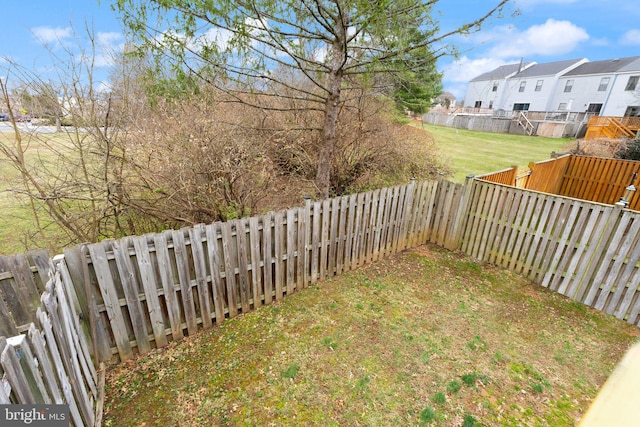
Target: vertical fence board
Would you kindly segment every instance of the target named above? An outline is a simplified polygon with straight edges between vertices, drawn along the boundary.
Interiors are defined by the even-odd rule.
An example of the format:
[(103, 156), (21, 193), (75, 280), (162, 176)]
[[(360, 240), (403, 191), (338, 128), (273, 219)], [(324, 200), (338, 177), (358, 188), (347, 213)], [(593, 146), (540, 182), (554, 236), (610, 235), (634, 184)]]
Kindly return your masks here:
[(353, 257), (353, 242), (354, 228), (355, 218), (356, 200), (357, 194), (353, 194), (348, 197), (348, 200), (347, 229), (345, 239), (345, 255), (343, 267), (345, 272), (351, 270), (351, 266)]
[(44, 381), (54, 404), (63, 404), (64, 402), (63, 398), (51, 361), (52, 360), (47, 353), (44, 339), (41, 332), (36, 328), (34, 324), (31, 324), (28, 332), (33, 348), (36, 357), (37, 357), (43, 376)]
[(238, 315), (238, 299), (235, 275), (235, 258), (232, 253), (232, 249), (234, 246), (232, 235), (232, 222), (225, 222), (221, 224), (222, 236), (222, 243), (225, 274), (227, 304), (230, 319)]
[(212, 327), (212, 320), (211, 297), (209, 291), (207, 270), (203, 242), (202, 237), (207, 234), (203, 224), (199, 224), (189, 229), (189, 238), (193, 259), (197, 289), (198, 293), (201, 318), (204, 330)]
[(40, 307), (37, 311), (37, 316), (43, 329), (44, 334), (51, 358), (56, 370), (58, 380), (61, 385), (63, 394), (66, 402), (70, 407), (71, 418), (76, 426), (82, 425), (82, 418), (79, 408), (73, 395), (72, 387), (68, 378), (63, 361), (63, 354), (61, 354), (60, 349), (55, 339), (53, 329), (49, 315), (43, 310)]
[(121, 242), (113, 241), (111, 243), (125, 296), (127, 302), (128, 310), (137, 344), (138, 350), (141, 354), (147, 354), (150, 350), (150, 345), (144, 316), (142, 312), (142, 306), (138, 297), (138, 284), (134, 274), (129, 255), (129, 238), (125, 238)]
[(247, 313), (250, 309), (251, 291), (249, 281), (249, 272), (247, 259), (248, 253), (247, 240), (246, 236), (247, 222), (246, 218), (235, 220), (236, 226), (237, 254), (239, 274), (237, 284), (240, 296), (242, 312)]
[(261, 247), (259, 225), (259, 218), (255, 216), (249, 219), (250, 236), (249, 243), (250, 245), (251, 261), (252, 288), (254, 308), (258, 308), (262, 306), (263, 298), (263, 285), (260, 263), (261, 265)]
[(264, 267), (263, 265), (264, 273), (264, 290), (265, 304), (271, 304), (273, 297), (273, 286), (272, 273), (273, 269), (272, 254), (273, 249), (272, 246), (272, 213), (268, 213), (262, 217), (263, 229), (263, 247)]
[(182, 315), (181, 306), (179, 302), (174, 283), (174, 275), (172, 269), (172, 264), (168, 248), (167, 237), (172, 236), (169, 230), (161, 234), (154, 235), (154, 243), (163, 290), (168, 313), (169, 321), (173, 340), (180, 340), (184, 337), (184, 333), (181, 319)]
[(345, 236), (347, 224), (347, 217), (348, 199), (345, 195), (339, 199), (339, 210), (340, 208), (339, 216), (338, 233), (339, 239), (337, 248), (336, 263), (336, 274), (340, 274), (344, 271), (345, 257), (345, 252), (346, 238)]
[(211, 286), (212, 296), (215, 313), (216, 324), (221, 325), (225, 319), (225, 301), (224, 297), (225, 293), (224, 286), (222, 282), (221, 272), (222, 266), (222, 259), (219, 248), (218, 239), (219, 223), (215, 223), (206, 226), (207, 250), (208, 261), (211, 272)]
[(274, 257), (275, 265), (274, 263), (275, 278), (274, 282), (275, 292), (275, 297), (276, 301), (282, 300), (284, 291), (283, 287), (285, 278), (284, 269), (285, 267), (283, 258), (285, 254), (285, 237), (283, 219), (283, 211), (274, 212), (274, 251), (275, 249)]
[(378, 204), (376, 222), (376, 226), (374, 231), (373, 254), (373, 261), (378, 260), (380, 254), (381, 236), (383, 232), (383, 228), (384, 214), (386, 208), (386, 200), (387, 190), (388, 189), (384, 188), (377, 193), (378, 197)]
[(306, 286), (305, 276), (306, 266), (306, 255), (307, 251), (306, 236), (306, 229), (308, 225), (306, 218), (306, 207), (300, 207), (296, 209), (297, 223), (297, 239), (296, 262), (295, 271), (296, 269), (296, 289), (300, 290)]
[(297, 225), (295, 219), (295, 210), (289, 209), (286, 213), (286, 252), (287, 256), (286, 263), (286, 290), (288, 295), (291, 295), (294, 291), (296, 284), (295, 279), (296, 255), (296, 245), (297, 241), (296, 237), (297, 229)]
[(88, 246), (92, 259), (92, 263), (107, 312), (118, 350), (121, 360), (126, 360), (132, 357), (133, 355), (124, 318), (109, 266), (105, 249), (103, 243), (98, 243)]
[(190, 264), (187, 251), (185, 238), (184, 234), (185, 230), (174, 230), (172, 233), (173, 248), (175, 257), (182, 303), (187, 329), (189, 335), (194, 335), (197, 331), (196, 311), (189, 269)]
[(141, 279), (144, 290), (156, 347), (163, 347), (167, 345), (167, 341), (164, 321), (158, 295), (156, 281), (146, 236), (133, 237), (133, 243)]
[(338, 240), (339, 212), (339, 199), (334, 197), (331, 201), (331, 211), (329, 223), (329, 237), (328, 260), (328, 275), (332, 276), (336, 274), (336, 267), (337, 259), (336, 261)]

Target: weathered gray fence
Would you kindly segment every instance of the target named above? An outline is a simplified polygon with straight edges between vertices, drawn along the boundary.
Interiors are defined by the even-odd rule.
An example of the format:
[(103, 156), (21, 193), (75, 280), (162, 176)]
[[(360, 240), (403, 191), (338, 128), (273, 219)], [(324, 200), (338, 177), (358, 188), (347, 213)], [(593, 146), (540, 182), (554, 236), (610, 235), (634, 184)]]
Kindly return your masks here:
[(469, 184), (465, 210), (464, 231), (458, 244), (459, 248), (474, 258), (494, 264), (521, 274), (535, 282), (585, 304), (606, 312), (635, 325), (640, 325), (640, 291), (640, 213), (623, 209), (619, 206), (594, 203), (486, 182), (475, 180)]
[(437, 194), (438, 181), (400, 186), (316, 202), (309, 201), (302, 207), (248, 218), (117, 240), (109, 240), (64, 252), (85, 318), (90, 320), (90, 328), (100, 360), (107, 360), (116, 352), (122, 360), (130, 358), (135, 352), (144, 353), (195, 332), (200, 328), (206, 329), (240, 313), (244, 313), (282, 298), (321, 279), (350, 270), (386, 255), (427, 241), (431, 232), (441, 240), (447, 236), (446, 229), (451, 220), (446, 213), (432, 222), (424, 219), (432, 218), (437, 195), (446, 204), (453, 194)]
[[(82, 384), (74, 393), (78, 421), (89, 422), (98, 405), (95, 371), (89, 360), (89, 352), (102, 362), (116, 355), (123, 360), (219, 324), (227, 319), (281, 299), (319, 280), (348, 271), (392, 253), (426, 243), (434, 243), (452, 250), (461, 250), (475, 258), (519, 273), (537, 283), (640, 326), (640, 214), (620, 207), (587, 202), (469, 178), (465, 186), (441, 180), (405, 185), (317, 202), (307, 201), (303, 207), (236, 220), (68, 248), (56, 260), (55, 280), (48, 285), (35, 325), (29, 325), (28, 346), (38, 359), (38, 331), (56, 345), (46, 345), (47, 351), (58, 351), (59, 356), (47, 355), (53, 371), (40, 362), (34, 369), (40, 372), (41, 383), (29, 384), (30, 389), (48, 387), (54, 372), (59, 392), (51, 391), (49, 396), (71, 398), (60, 373), (64, 370), (69, 385)], [(58, 327), (66, 341), (46, 335), (46, 319), (55, 324), (49, 301), (53, 294), (65, 300), (55, 312)], [(12, 361), (13, 340), (8, 346), (2, 341), (3, 365)], [(11, 278), (30, 277), (25, 267), (21, 276), (14, 267)], [(37, 276), (36, 265), (28, 269)], [(72, 365), (60, 365), (70, 358)]]
[(0, 256), (0, 336), (13, 336), (27, 331), (31, 322), (36, 321), (36, 309), (40, 304), (40, 296), (44, 291), (44, 286), (48, 279), (50, 257), (47, 250), (37, 250), (29, 252), (25, 255)]
[(73, 287), (62, 256), (51, 262), (51, 276), (46, 285), (40, 299), (40, 304), (35, 311), (36, 321), (29, 324), (26, 333), (8, 338), (0, 335), (0, 404), (68, 404), (70, 412), (70, 424), (76, 426), (90, 426), (99, 425), (102, 411), (102, 391), (104, 387), (104, 376), (97, 374), (82, 332), (74, 302)]

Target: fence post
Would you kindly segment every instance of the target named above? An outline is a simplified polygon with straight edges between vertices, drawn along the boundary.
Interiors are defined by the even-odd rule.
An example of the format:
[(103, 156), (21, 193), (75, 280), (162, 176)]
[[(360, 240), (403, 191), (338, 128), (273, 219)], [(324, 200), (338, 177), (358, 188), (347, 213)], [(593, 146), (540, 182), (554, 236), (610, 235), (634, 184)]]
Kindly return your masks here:
[(465, 219), (468, 210), (474, 181), (475, 181), (475, 175), (470, 174), (465, 177), (465, 182), (462, 189), (462, 193), (455, 214), (453, 231), (448, 237), (445, 243), (445, 248), (451, 250), (458, 250), (461, 244), (462, 234), (464, 231), (466, 223)]

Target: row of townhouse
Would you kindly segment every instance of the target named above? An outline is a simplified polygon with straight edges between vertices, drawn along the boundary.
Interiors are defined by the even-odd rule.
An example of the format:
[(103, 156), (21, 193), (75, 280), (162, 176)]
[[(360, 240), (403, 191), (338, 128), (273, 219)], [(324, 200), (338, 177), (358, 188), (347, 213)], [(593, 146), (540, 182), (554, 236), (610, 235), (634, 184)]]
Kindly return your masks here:
[(470, 80), (464, 102), (465, 107), (490, 108), (496, 111), (534, 111), (580, 113), (585, 112), (605, 116), (640, 116), (640, 56), (590, 62), (585, 58), (538, 64), (534, 62), (505, 65)]

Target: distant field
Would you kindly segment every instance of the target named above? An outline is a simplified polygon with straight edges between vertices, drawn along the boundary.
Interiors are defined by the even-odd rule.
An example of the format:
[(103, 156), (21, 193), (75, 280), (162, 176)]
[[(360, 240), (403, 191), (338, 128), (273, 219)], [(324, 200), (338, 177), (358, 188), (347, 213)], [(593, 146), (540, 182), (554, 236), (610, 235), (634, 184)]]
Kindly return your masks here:
[(421, 127), (431, 133), (442, 156), (450, 161), (450, 165), (454, 170), (454, 175), (449, 179), (460, 183), (464, 181), (465, 176), (472, 174), (476, 175), (508, 168), (515, 165), (523, 167), (532, 162), (548, 159), (552, 151), (560, 151), (572, 142), (572, 139), (562, 139), (471, 131), (424, 124), (423, 127), (418, 121), (414, 126)]
[[(38, 236), (38, 230), (29, 199), (21, 193), (22, 189), (19, 184), (20, 173), (8, 160), (0, 156), (0, 213), (0, 254), (24, 253), (27, 248), (33, 248), (37, 247), (53, 249), (57, 249), (56, 236), (61, 234), (54, 223), (53, 225), (39, 203), (38, 207), (41, 218), (41, 224), (46, 230), (52, 240), (48, 242)], [(53, 141), (55, 145), (68, 143), (67, 137), (62, 135), (42, 134), (24, 134), (23, 138), (26, 149), (25, 156), (29, 162), (35, 166), (40, 161), (47, 162), (50, 156), (45, 145)], [(0, 132), (0, 143), (10, 143), (14, 137), (11, 132)]]

